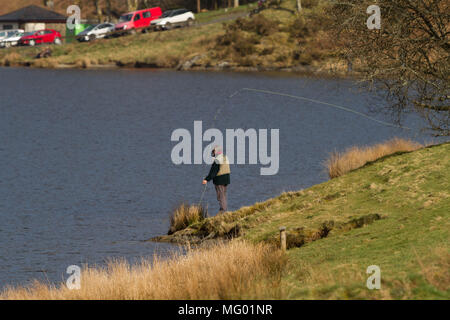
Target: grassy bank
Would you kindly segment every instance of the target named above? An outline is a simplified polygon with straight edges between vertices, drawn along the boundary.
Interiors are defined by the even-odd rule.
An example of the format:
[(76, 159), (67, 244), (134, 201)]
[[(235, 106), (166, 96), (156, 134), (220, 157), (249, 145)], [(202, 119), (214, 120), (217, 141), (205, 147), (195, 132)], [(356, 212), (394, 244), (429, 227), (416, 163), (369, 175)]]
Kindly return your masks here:
[(308, 1), (301, 15), (294, 14), (295, 0), (283, 1), (281, 7), (265, 10), (259, 14), (249, 17), (235, 19), (235, 17), (249, 11), (252, 7), (244, 6), (227, 11), (221, 10), (197, 14), (198, 26), (191, 28), (184, 28), (167, 31), (133, 35), (118, 38), (98, 40), (92, 43), (71, 43), (60, 46), (52, 46), (52, 57), (41, 59), (35, 59), (36, 55), (43, 50), (43, 46), (33, 48), (25, 47), (0, 50), (0, 66), (29, 66), (46, 68), (73, 67), (87, 68), (101, 66), (138, 67), (221, 70), (225, 69), (242, 70), (282, 70), (316, 72), (343, 71), (345, 67), (338, 58), (335, 43), (327, 33), (328, 18), (325, 12), (325, 7), (328, 1)]
[[(87, 299), (95, 298), (128, 299), (176, 298), (191, 299), (204, 298), (373, 299), (450, 299), (450, 253), (449, 249), (450, 211), (450, 143), (423, 148), (410, 152), (398, 152), (381, 158), (331, 180), (304, 190), (284, 193), (278, 197), (232, 212), (194, 222), (186, 228), (175, 233), (190, 239), (197, 237), (238, 237), (227, 243), (192, 251), (185, 256), (176, 255), (168, 260), (144, 261), (134, 267), (120, 261), (111, 264), (106, 268), (86, 268), (82, 275), (82, 289), (78, 291), (36, 283), (33, 287), (10, 289), (2, 293), (0, 298)], [(381, 290), (368, 290), (366, 268), (375, 264), (381, 268)], [(279, 229), (282, 225), (287, 227), (288, 251), (284, 254), (276, 249), (279, 245)]]
[[(398, 152), (367, 164), (363, 167), (326, 182), (301, 191), (288, 192), (270, 200), (198, 222), (179, 232), (179, 239), (202, 239), (236, 237), (255, 243), (267, 243), (279, 246), (279, 227), (286, 226), (289, 263), (282, 285), (289, 298), (441, 298), (450, 298), (450, 255), (448, 243), (449, 236), (450, 190), (450, 143), (424, 148), (411, 152)], [(366, 267), (377, 264), (382, 270), (382, 289), (371, 291), (365, 287)]]

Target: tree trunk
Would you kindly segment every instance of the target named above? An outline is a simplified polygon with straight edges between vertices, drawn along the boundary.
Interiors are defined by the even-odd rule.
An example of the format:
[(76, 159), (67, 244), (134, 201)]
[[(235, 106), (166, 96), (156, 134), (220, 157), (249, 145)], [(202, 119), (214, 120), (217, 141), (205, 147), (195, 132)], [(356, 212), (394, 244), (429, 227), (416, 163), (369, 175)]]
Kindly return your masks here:
[(200, 13), (201, 11), (201, 0), (197, 0), (197, 13)]
[(239, 6), (239, 0), (234, 0), (234, 6), (235, 8)]
[(299, 13), (302, 9), (301, 2), (301, 0), (298, 0), (296, 1), (297, 3), (297, 10)]
[(102, 22), (102, 12), (101, 8), (99, 4), (99, 0), (93, 0), (93, 5), (94, 3), (97, 18), (99, 22)]
[(138, 6), (138, 0), (127, 0), (128, 11), (136, 11)]
[(113, 20), (112, 19), (112, 11), (111, 0), (106, 0), (106, 10), (108, 22), (109, 21)]

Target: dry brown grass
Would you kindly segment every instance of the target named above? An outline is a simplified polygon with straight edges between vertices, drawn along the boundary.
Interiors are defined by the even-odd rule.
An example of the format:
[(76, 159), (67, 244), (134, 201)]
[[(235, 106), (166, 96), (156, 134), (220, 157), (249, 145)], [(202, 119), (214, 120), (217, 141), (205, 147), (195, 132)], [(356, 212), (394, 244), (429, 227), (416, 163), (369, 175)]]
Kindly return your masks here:
[(12, 53), (7, 53), (0, 61), (0, 65), (3, 66), (12, 66), (16, 64), (17, 64), (17, 62), (21, 61), (21, 57), (18, 53), (14, 52), (10, 52)]
[(76, 63), (75, 63), (77, 67), (82, 68), (87, 68), (91, 66), (91, 62), (90, 59), (85, 57), (86, 58), (82, 58), (76, 61)]
[(33, 66), (39, 68), (55, 68), (58, 66), (58, 62), (56, 59), (52, 58), (40, 58), (42, 59), (37, 59), (33, 61)]
[(32, 286), (25, 288), (8, 288), (0, 295), (0, 299), (54, 299), (59, 300), (74, 299), (206, 299), (261, 298), (278, 298), (280, 278), (286, 262), (285, 256), (280, 251), (262, 244), (254, 245), (240, 241), (234, 241), (224, 244), (217, 244), (207, 249), (189, 250), (186, 255), (174, 253), (172, 257), (166, 260), (156, 257), (152, 261), (142, 260), (139, 264), (131, 265), (122, 260), (111, 261), (105, 268), (93, 267), (85, 267), (81, 274), (81, 288), (77, 290), (69, 290), (64, 283), (57, 286), (51, 286), (43, 283), (35, 282)]
[(399, 152), (408, 152), (416, 150), (423, 147), (420, 143), (399, 138), (395, 138), (382, 143), (367, 147), (352, 147), (342, 152), (333, 152), (325, 163), (325, 166), (328, 172), (329, 178), (335, 178), (361, 167), (368, 163), (389, 155)]
[(170, 227), (168, 233), (170, 235), (177, 231), (184, 229), (190, 225), (194, 223), (199, 222), (203, 220), (207, 217), (207, 209), (201, 205), (190, 205), (186, 203), (182, 203), (175, 208), (172, 212), (170, 216)]

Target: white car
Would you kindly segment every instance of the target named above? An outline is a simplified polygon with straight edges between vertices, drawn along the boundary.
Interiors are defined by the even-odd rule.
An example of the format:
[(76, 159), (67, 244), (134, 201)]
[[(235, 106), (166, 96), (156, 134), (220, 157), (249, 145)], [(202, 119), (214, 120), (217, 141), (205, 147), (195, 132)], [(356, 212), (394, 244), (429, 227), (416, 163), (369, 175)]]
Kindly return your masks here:
[(171, 10), (164, 12), (162, 16), (158, 19), (156, 19), (151, 22), (151, 26), (159, 30), (168, 30), (174, 27), (181, 26), (192, 26), (194, 22), (195, 18), (193, 13), (186, 9), (174, 9), (176, 10)]
[(20, 29), (15, 29), (17, 30), (10, 30), (0, 31), (0, 47), (6, 47), (15, 46), (19, 43), (18, 42), (23, 35), (24, 34), (24, 30)]
[(83, 41), (88, 41), (103, 38), (109, 33), (115, 30), (115, 25), (111, 23), (102, 23), (100, 24), (91, 26), (79, 33), (77, 36), (78, 41), (82, 42)]

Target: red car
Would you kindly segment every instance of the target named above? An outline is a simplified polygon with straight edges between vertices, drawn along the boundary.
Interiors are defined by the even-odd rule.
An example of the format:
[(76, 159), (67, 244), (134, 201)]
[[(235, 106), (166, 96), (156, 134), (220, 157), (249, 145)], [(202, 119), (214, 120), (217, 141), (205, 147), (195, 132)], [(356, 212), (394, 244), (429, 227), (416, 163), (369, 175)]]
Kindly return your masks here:
[(129, 30), (138, 28), (142, 28), (149, 27), (152, 20), (157, 19), (162, 15), (162, 11), (160, 7), (156, 7), (152, 8), (146, 9), (127, 13), (122, 15), (119, 20), (118, 24), (116, 24), (115, 29), (118, 30)]
[(61, 38), (61, 34), (57, 31), (50, 29), (46, 29), (44, 30), (34, 31), (25, 33), (21, 38), (19, 41), (19, 45), (26, 45), (33, 46), (37, 44), (52, 43), (56, 44), (60, 44), (62, 43)]

